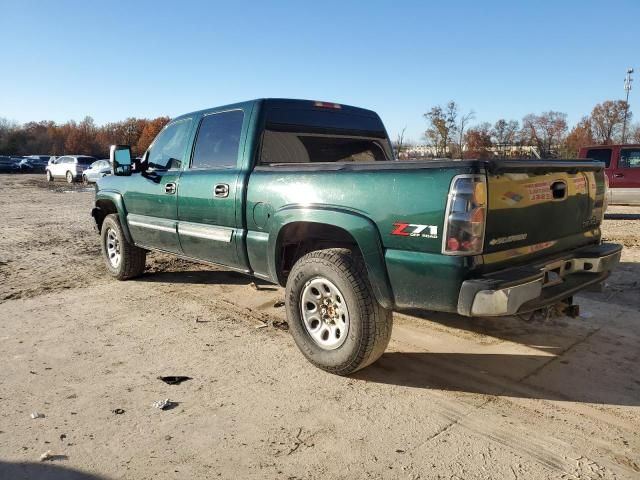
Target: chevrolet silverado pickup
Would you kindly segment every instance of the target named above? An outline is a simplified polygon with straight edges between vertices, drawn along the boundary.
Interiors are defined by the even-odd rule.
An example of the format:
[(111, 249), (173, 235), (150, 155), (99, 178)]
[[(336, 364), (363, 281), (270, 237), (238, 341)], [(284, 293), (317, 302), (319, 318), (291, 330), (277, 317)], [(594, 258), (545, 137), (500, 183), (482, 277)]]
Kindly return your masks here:
[(391, 337), (393, 309), (421, 309), (452, 312), (467, 316), (504, 316), (528, 312), (571, 298), (575, 292), (604, 280), (619, 261), (622, 246), (601, 242), (600, 226), (606, 206), (604, 164), (596, 161), (530, 161), (476, 160), (396, 161), (385, 127), (374, 111), (326, 102), (280, 99), (261, 99), (186, 114), (170, 121), (139, 160), (132, 161), (129, 146), (111, 146), (112, 175), (98, 180), (93, 211), (106, 267), (112, 276), (123, 281), (143, 274), (147, 251), (154, 250), (235, 270), (284, 286), (287, 317), (295, 342), (309, 362), (327, 371), (345, 376), (374, 362), (384, 351)]

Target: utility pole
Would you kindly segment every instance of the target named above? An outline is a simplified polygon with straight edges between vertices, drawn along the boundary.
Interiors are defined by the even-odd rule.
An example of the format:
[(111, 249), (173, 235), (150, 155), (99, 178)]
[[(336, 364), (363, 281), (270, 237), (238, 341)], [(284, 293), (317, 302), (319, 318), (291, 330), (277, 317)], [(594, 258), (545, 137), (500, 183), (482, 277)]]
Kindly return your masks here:
[(623, 127), (622, 136), (622, 143), (625, 144), (627, 118), (629, 106), (629, 94), (632, 87), (631, 86), (633, 80), (630, 74), (634, 73), (634, 68), (628, 68), (626, 74), (624, 82), (624, 88), (626, 92), (626, 102), (625, 107)]

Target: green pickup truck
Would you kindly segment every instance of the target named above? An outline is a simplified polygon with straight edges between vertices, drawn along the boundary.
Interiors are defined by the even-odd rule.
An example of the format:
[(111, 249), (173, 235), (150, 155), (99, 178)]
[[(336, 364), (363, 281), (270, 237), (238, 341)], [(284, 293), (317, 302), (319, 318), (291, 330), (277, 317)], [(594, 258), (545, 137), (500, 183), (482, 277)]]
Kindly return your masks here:
[(165, 251), (190, 260), (224, 266), (286, 287), (286, 310), (292, 336), (307, 359), (322, 369), (344, 376), (370, 364), (382, 355), (391, 337), (393, 309), (421, 309), (452, 312), (467, 316), (503, 316), (532, 311), (571, 298), (575, 292), (604, 280), (620, 260), (621, 245), (601, 243), (600, 225), (606, 208), (606, 183), (603, 164), (595, 161), (532, 161), (476, 160), (396, 161), (385, 127), (376, 112), (335, 103), (282, 99), (262, 99), (199, 111), (175, 118), (158, 135), (141, 159), (132, 161), (129, 146), (111, 146), (112, 175), (98, 180), (93, 216), (100, 235), (106, 267), (114, 277), (123, 281), (143, 274), (147, 250)]

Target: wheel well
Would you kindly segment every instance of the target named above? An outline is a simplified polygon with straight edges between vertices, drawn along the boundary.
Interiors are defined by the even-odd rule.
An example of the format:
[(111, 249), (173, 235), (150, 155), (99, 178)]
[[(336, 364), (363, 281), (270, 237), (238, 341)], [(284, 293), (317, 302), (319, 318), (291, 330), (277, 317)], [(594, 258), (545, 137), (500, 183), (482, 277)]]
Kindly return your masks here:
[(276, 265), (278, 282), (284, 286), (290, 271), (297, 260), (309, 252), (329, 248), (347, 248), (359, 252), (358, 244), (349, 232), (339, 227), (333, 225), (311, 222), (294, 222), (285, 226), (279, 233), (276, 248)]
[(101, 199), (96, 201), (96, 207), (92, 211), (92, 215), (94, 218), (98, 231), (100, 232), (105, 217), (110, 214), (117, 213), (117, 208), (114, 202), (109, 200)]

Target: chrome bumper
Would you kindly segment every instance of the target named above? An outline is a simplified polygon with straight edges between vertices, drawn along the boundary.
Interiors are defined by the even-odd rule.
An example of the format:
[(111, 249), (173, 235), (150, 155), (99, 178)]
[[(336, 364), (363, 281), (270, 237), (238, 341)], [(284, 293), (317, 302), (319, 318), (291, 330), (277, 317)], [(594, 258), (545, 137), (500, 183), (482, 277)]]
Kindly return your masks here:
[(555, 303), (568, 297), (590, 285), (602, 282), (619, 263), (622, 249), (621, 245), (611, 244), (603, 244), (596, 247), (591, 247), (573, 252), (571, 256), (556, 258), (550, 262), (511, 269), (463, 282), (458, 301), (458, 313), (467, 316), (501, 316), (527, 312)]

